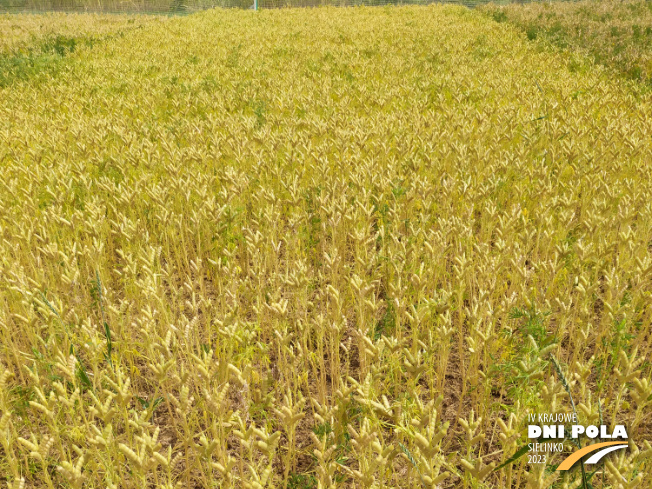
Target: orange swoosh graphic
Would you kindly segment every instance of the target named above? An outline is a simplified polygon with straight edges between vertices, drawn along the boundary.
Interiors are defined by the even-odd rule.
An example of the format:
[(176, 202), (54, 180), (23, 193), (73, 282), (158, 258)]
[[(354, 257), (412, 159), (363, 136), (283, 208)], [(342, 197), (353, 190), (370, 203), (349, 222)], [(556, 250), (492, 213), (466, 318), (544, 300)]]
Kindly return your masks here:
[(616, 445), (624, 445), (628, 443), (627, 441), (619, 441), (617, 442), (607, 442), (594, 444), (587, 446), (576, 452), (575, 452), (568, 457), (558, 466), (557, 471), (563, 471), (568, 470), (579, 460), (586, 455), (593, 452), (606, 447)]

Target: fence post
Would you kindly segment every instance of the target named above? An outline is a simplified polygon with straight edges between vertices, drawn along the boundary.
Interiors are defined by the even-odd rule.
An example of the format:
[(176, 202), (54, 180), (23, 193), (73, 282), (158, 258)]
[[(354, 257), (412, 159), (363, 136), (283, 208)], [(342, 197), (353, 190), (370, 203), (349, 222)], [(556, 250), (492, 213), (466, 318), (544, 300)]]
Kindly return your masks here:
[(258, 0), (254, 0), (254, 10), (256, 10), (257, 12), (258, 8)]

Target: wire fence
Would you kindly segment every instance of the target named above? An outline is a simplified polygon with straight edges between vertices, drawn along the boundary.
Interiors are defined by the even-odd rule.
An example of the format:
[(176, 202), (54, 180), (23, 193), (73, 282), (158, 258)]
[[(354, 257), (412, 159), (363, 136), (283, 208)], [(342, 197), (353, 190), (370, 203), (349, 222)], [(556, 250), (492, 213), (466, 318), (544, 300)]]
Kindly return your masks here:
[[(127, 13), (168, 14), (182, 15), (213, 8), (268, 9), (290, 7), (347, 6), (420, 5), (435, 3), (448, 3), (459, 4), (471, 7), (489, 3), (491, 0), (0, 0), (0, 14), (7, 13), (81, 12), (96, 13)], [(493, 0), (497, 4), (514, 3), (510, 0)], [(525, 3), (538, 0), (515, 0), (515, 3)]]

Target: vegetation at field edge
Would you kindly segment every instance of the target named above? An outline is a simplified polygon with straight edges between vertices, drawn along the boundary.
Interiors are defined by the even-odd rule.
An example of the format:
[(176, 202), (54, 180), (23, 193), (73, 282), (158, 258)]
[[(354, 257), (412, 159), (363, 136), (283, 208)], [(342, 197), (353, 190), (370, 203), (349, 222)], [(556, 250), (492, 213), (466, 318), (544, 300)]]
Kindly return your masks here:
[(616, 70), (629, 78), (652, 86), (652, 2), (641, 0), (608, 1), (602, 0), (584, 0), (576, 2), (533, 2), (525, 4), (493, 5), (484, 6), (480, 8), (498, 21), (508, 21), (522, 28), (530, 40), (541, 39), (549, 42), (558, 47), (576, 51), (590, 57), (600, 64)]
[(0, 30), (3, 34), (0, 38), (0, 87), (4, 87), (18, 80), (26, 80), (40, 76), (52, 77), (61, 66), (61, 62), (81, 45), (89, 47), (108, 40), (115, 36), (120, 36), (129, 30), (136, 29), (153, 22), (155, 18), (146, 16), (138, 17), (117, 16), (113, 17), (90, 15), (62, 14), (47, 14), (16, 17), (8, 15), (0, 15)]

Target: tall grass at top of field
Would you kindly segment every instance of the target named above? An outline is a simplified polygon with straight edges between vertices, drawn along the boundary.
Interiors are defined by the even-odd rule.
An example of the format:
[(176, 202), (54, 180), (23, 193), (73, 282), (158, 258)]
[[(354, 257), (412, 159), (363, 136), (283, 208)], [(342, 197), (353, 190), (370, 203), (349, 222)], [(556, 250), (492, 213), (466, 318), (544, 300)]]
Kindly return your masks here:
[[(254, 0), (0, 0), (0, 12), (31, 12), (35, 13), (53, 11), (78, 12), (105, 12), (166, 14), (185, 14), (213, 8), (230, 8), (251, 9), (255, 8)], [(334, 6), (338, 7), (359, 6), (412, 5), (425, 5), (433, 3), (447, 3), (464, 5), (468, 7), (474, 7), (488, 3), (491, 0), (257, 0), (257, 9), (264, 9), (314, 7)], [(506, 3), (512, 0), (497, 0), (497, 4)]]
[(535, 2), (524, 4), (511, 4), (503, 6), (490, 5), (482, 7), (483, 11), (491, 15), (495, 20), (512, 22), (523, 29), (530, 40), (541, 39), (550, 42), (559, 47), (579, 51), (590, 56), (597, 62), (619, 72), (628, 78), (640, 81), (652, 87), (652, 2), (643, 0), (625, 0), (621, 1), (599, 0), (584, 0), (577, 2)]
[(156, 20), (148, 16), (102, 16), (91, 14), (63, 14), (51, 13), (46, 15), (0, 16), (0, 87), (4, 87), (16, 81), (34, 78), (40, 75), (51, 76), (60, 68), (65, 58), (83, 46), (92, 47), (113, 37), (122, 35), (130, 30), (137, 29)]
[(99, 38), (137, 28), (152, 22), (153, 18), (149, 16), (107, 15), (64, 13), (57, 13), (52, 12), (41, 15), (0, 15), (0, 56), (7, 56), (30, 52), (47, 51), (56, 38), (62, 39)]
[(29, 12), (34, 13), (54, 11), (69, 12), (89, 12), (155, 14), (182, 14), (215, 7), (226, 7), (249, 8), (253, 6), (254, 0), (0, 0), (0, 12)]

